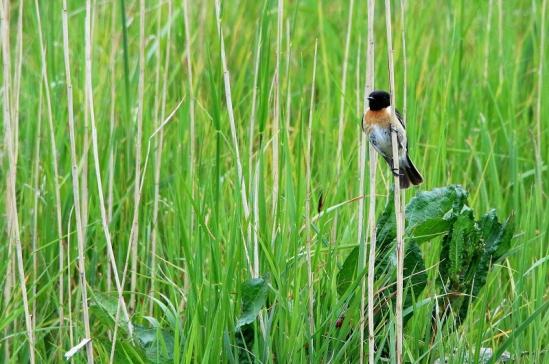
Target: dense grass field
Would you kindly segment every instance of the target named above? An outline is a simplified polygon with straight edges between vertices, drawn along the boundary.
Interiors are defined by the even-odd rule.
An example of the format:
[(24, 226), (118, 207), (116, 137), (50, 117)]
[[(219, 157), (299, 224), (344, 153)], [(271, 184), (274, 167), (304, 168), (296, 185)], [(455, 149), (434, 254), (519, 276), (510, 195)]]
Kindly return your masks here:
[[(351, 249), (368, 242), (359, 237), (359, 224), (366, 228), (367, 212), (360, 222), (358, 209), (375, 197), (379, 214), (386, 202), (392, 180), (388, 166), (378, 162), (376, 194), (370, 194), (367, 158), (365, 187), (360, 185), (360, 123), (364, 109), (368, 10), (375, 14), (375, 89), (389, 89), (384, 1), (377, 0), (375, 9), (367, 9), (367, 1), (291, 0), (222, 0), (218, 23), (214, 0), (114, 1), (68, 1), (67, 22), (63, 29), (63, 1), (3, 0), (2, 20), (2, 140), (0, 144), (1, 263), (0, 362), (63, 362), (63, 355), (89, 334), (93, 340), (72, 357), (73, 362), (201, 362), (352, 363), (360, 361), (360, 281), (344, 295), (337, 294), (337, 274)], [(462, 326), (432, 332), (432, 312), (436, 304), (440, 238), (421, 245), (429, 280), (404, 329), (404, 361), (430, 363), (445, 355), (450, 363), (479, 362), (481, 348), (506, 349), (516, 363), (549, 363), (549, 242), (548, 168), (549, 152), (549, 29), (547, 0), (423, 1), (391, 1), (397, 108), (405, 113), (411, 156), (425, 178), (424, 184), (406, 191), (406, 201), (420, 191), (460, 183), (469, 193), (469, 204), (478, 215), (494, 207), (500, 217), (515, 215), (516, 229), (510, 252), (494, 267)], [(244, 281), (262, 276), (267, 283), (267, 300), (247, 330), (236, 329), (243, 312)], [(395, 331), (379, 330), (378, 340), (394, 348)], [(377, 360), (394, 361), (394, 350), (379, 350)], [(123, 289), (123, 305), (116, 316), (117, 285)], [(114, 257), (117, 273), (110, 269)]]

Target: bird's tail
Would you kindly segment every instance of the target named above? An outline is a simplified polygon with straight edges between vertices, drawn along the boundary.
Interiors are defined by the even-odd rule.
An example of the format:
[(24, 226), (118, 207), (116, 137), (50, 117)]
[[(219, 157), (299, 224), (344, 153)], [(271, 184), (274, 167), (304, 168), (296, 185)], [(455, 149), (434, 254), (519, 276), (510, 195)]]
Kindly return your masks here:
[(400, 172), (399, 170), (400, 175), (399, 179), (400, 183), (400, 186), (403, 190), (411, 186), (409, 185), (418, 185), (423, 182), (423, 178), (420, 173), (414, 165), (406, 153), (406, 157), (400, 159)]

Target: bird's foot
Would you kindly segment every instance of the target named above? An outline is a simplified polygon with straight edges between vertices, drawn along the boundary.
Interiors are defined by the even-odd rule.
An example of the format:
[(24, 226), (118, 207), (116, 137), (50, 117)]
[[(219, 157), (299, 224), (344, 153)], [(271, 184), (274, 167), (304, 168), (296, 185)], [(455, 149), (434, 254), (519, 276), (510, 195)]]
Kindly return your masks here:
[(401, 173), (400, 174), (399, 169), (395, 168), (390, 169), (395, 177), (401, 177), (405, 175)]

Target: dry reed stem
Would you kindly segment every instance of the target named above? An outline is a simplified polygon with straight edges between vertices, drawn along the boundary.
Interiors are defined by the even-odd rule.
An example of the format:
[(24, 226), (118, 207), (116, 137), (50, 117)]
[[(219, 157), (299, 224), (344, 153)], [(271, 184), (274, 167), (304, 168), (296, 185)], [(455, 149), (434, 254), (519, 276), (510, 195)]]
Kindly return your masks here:
[[(152, 140), (172, 118), (180, 107), (184, 100), (179, 102), (179, 103), (163, 122), (151, 135), (148, 140), (147, 150), (146, 157), (143, 170), (144, 172), (141, 180), (139, 184), (139, 190), (141, 194), (144, 184), (145, 178), (145, 174), (147, 167), (149, 159), (149, 155), (151, 147)], [(109, 363), (113, 363), (114, 359), (114, 354), (117, 335), (118, 329), (118, 322), (120, 311), (120, 301), (119, 301), (115, 317), (115, 324), (112, 343), (111, 350), (110, 359)], [(126, 275), (128, 267), (130, 255), (130, 251), (128, 248), (126, 257), (125, 262), (122, 279), (121, 286), (124, 287)], [(130, 335), (130, 340), (134, 340), (133, 339)], [(132, 324), (129, 321), (128, 324)]]
[[(95, 116), (93, 93), (92, 74), (91, 24), (87, 21), (85, 36), (85, 71), (86, 75), (85, 79), (88, 99), (86, 100), (90, 114), (92, 145), (94, 163), (99, 201), (99, 207), (102, 226), (105, 237), (107, 250), (107, 254), (111, 267), (118, 295), (118, 304), (121, 308), (125, 319), (130, 337), (132, 336), (133, 328), (129, 318), (128, 310), (123, 297), (123, 287), (120, 281), (116, 260), (113, 249), (107, 212), (105, 205), (104, 194), (102, 184), (97, 131)], [(91, 8), (91, 0), (87, 0), (87, 13)], [(90, 14), (86, 13), (88, 18)]]
[[(87, 88), (84, 85), (84, 121), (83, 136), (81, 164), (80, 168), (81, 180), (81, 212), (82, 223), (85, 241), (87, 236), (88, 218), (88, 200), (89, 196), (88, 191), (88, 180), (89, 172), (88, 174), (89, 130), (89, 117)], [(90, 21), (93, 23), (93, 17)], [(87, 83), (85, 79), (83, 83)]]
[[(401, 202), (401, 193), (398, 175), (394, 176), (394, 198), (396, 225), (396, 247), (397, 269), (396, 284), (397, 288), (396, 293), (395, 321), (396, 341), (396, 364), (403, 363), (403, 322), (402, 318), (403, 300), (403, 270), (404, 248), (404, 213)], [(385, 14), (386, 20), (387, 42), (390, 88), (392, 121), (396, 122), (395, 92), (394, 69), (391, 22), (391, 0), (385, 0)], [(392, 142), (393, 168), (398, 171), (399, 170), (398, 143), (396, 132), (393, 130), (391, 133)]]
[[(358, 202), (357, 235), (357, 243), (362, 254), (359, 254), (361, 259), (358, 262), (358, 272), (362, 272), (366, 265), (364, 222), (364, 216), (365, 204), (363, 199)], [(368, 144), (367, 136), (360, 129), (359, 134), (359, 156), (358, 160), (359, 174), (359, 194), (364, 196), (365, 174), (366, 148)], [(359, 325), (360, 327), (360, 339), (359, 350), (360, 352), (359, 363), (364, 363), (364, 352), (363, 348), (364, 340), (365, 316), (364, 311), (366, 304), (366, 282), (363, 276), (361, 282), (361, 292), (360, 315)]]
[[(70, 347), (74, 347), (74, 338), (72, 314), (72, 300), (71, 283), (69, 279), (67, 283), (68, 295), (68, 315), (69, 341)], [(66, 269), (67, 277), (70, 277), (72, 269), (71, 270), (70, 242), (71, 234), (67, 234), (67, 240)], [(68, 232), (72, 231), (71, 228), (72, 215), (74, 210), (74, 207), (70, 209), (68, 218), (67, 227)]]
[(262, 32), (260, 29), (257, 43), (256, 48), (256, 52), (254, 64), (254, 76), (252, 94), (252, 100), (248, 133), (249, 146), (248, 151), (248, 165), (249, 185), (249, 189), (252, 190), (254, 181), (252, 175), (253, 177), (253, 168), (254, 140), (255, 124), (257, 108), (257, 98), (259, 66), (260, 60), (262, 41)]
[[(85, 271), (84, 231), (82, 223), (79, 178), (78, 173), (78, 164), (77, 160), (73, 100), (72, 83), (71, 79), (69, 53), (70, 54), (68, 31), (67, 0), (63, 0), (63, 14), (62, 18), (63, 40), (63, 45), (68, 107), (68, 119), (70, 143), (72, 185), (74, 198), (74, 211), (76, 222), (78, 253), (78, 265), (82, 299), (82, 304), (84, 327), (85, 334), (87, 338), (91, 338), (89, 319), (89, 312), (87, 299), (87, 283)], [(92, 340), (86, 346), (86, 350), (88, 363), (94, 363)], [(88, 13), (86, 19), (86, 26), (90, 21)], [(86, 29), (90, 28), (87, 25)]]
[[(32, 276), (34, 281), (32, 287), (32, 297), (36, 297), (38, 282), (38, 217), (40, 190), (40, 166), (41, 148), (40, 137), (42, 125), (42, 105), (43, 99), (42, 88), (40, 88), (38, 100), (39, 100), (36, 130), (36, 136), (33, 159), (34, 157), (32, 176), (33, 206), (31, 214), (32, 224), (31, 242), (33, 270)], [(36, 300), (32, 305), (33, 329), (34, 339), (36, 342)], [(60, 330), (62, 326), (62, 322), (60, 319)], [(59, 305), (63, 305), (61, 301)]]
[(19, 2), (17, 29), (16, 46), (15, 73), (13, 81), (14, 84), (13, 91), (14, 96), (13, 101), (12, 112), (11, 112), (13, 120), (14, 135), (15, 155), (16, 161), (18, 161), (19, 131), (19, 123), (17, 122), (19, 119), (19, 104), (21, 84), (22, 56), (23, 44), (22, 45), (23, 35), (23, 1), (21, 0)]
[(258, 193), (258, 186), (259, 158), (257, 164), (255, 174), (253, 172), (254, 135), (257, 99), (257, 89), (259, 69), (259, 65), (261, 50), (261, 45), (262, 33), (260, 30), (258, 40), (256, 47), (256, 53), (254, 69), (254, 77), (252, 95), (252, 102), (248, 137), (249, 143), (249, 188), (254, 191), (253, 212), (254, 227), (253, 234), (253, 277), (259, 277), (259, 241), (258, 237), (259, 231), (259, 218)]
[(247, 198), (245, 181), (244, 181), (237, 134), (234, 116), (230, 82), (230, 74), (227, 65), (225, 50), (224, 39), (221, 21), (221, 9), (220, 0), (216, 0), (215, 5), (218, 35), (220, 39), (221, 44), (220, 48), (223, 71), (224, 84), (226, 101), (229, 120), (234, 151), (236, 156), (237, 174), (241, 191), (241, 196), (245, 219), (248, 221), (250, 213)]
[(29, 345), (30, 362), (35, 363), (33, 327), (28, 299), (23, 258), (20, 236), (20, 231), (16, 201), (17, 197), (16, 192), (16, 173), (17, 169), (16, 150), (16, 145), (14, 131), (14, 126), (16, 122), (12, 117), (10, 106), (11, 105), (11, 79), (10, 74), (11, 66), (9, 22), (9, 2), (7, 1), (0, 5), (0, 21), (2, 32), (3, 81), (3, 107), (5, 138), (9, 163), (6, 181), (6, 199), (7, 207), (6, 211), (8, 223), (8, 233), (11, 245), (15, 246), (17, 263), (18, 269), (24, 309), (26, 327)]
[[(115, 153), (115, 147), (114, 138), (116, 126), (116, 78), (116, 55), (120, 38), (118, 33), (115, 37), (114, 32), (116, 28), (116, 5), (113, 1), (111, 12), (111, 30), (112, 34), (111, 47), (111, 54), (109, 63), (110, 73), (110, 84), (111, 88), (110, 109), (109, 137), (108, 166), (107, 203), (107, 221), (110, 226), (112, 220), (114, 204)], [(112, 286), (112, 271), (110, 265), (107, 265), (107, 290), (110, 291)]]
[[(242, 202), (242, 206), (244, 211), (244, 217), (247, 224), (247, 239), (251, 239), (251, 222), (249, 221), (250, 211), (247, 199), (246, 187), (246, 183), (244, 179), (240, 155), (238, 139), (236, 130), (230, 82), (230, 76), (227, 64), (221, 18), (221, 7), (220, 0), (216, 0), (215, 3), (217, 29), (220, 42), (220, 53), (223, 70), (224, 88), (231, 133), (232, 142), (236, 158), (238, 183), (240, 188)], [(243, 244), (246, 258), (248, 264), (248, 268), (252, 276), (255, 274), (254, 270), (248, 249), (248, 242), (245, 240)]]
[(314, 357), (314, 344), (313, 335), (315, 330), (314, 315), (314, 295), (313, 284), (312, 259), (311, 249), (312, 243), (312, 226), (310, 213), (312, 196), (311, 185), (311, 179), (312, 168), (311, 164), (312, 142), (312, 126), (314, 110), (315, 87), (316, 79), (317, 54), (318, 48), (318, 39), (316, 39), (315, 44), (311, 90), (309, 114), (307, 130), (307, 149), (305, 154), (306, 172), (306, 204), (305, 209), (307, 230), (306, 228), (306, 248), (307, 270), (308, 296), (309, 336), (309, 352), (311, 357)]
[[(375, 363), (375, 342), (374, 309), (375, 305), (374, 296), (376, 248), (376, 242), (377, 236), (375, 220), (376, 198), (376, 182), (377, 160), (377, 153), (371, 143), (369, 146), (369, 181), (370, 187), (369, 192), (370, 196), (368, 216), (369, 240), (370, 241), (367, 278), (368, 282), (367, 286), (368, 304), (367, 310), (368, 314), (368, 331), (369, 363)], [(375, 78), (374, 72), (375, 66), (374, 58), (375, 54), (374, 27), (374, 22), (375, 0), (369, 0), (368, 5), (368, 26), (367, 57), (368, 61), (366, 73), (366, 85), (364, 105), (364, 109), (366, 112), (366, 97), (373, 91)], [(361, 312), (365, 312), (363, 306)], [(362, 328), (361, 332), (365, 332)]]

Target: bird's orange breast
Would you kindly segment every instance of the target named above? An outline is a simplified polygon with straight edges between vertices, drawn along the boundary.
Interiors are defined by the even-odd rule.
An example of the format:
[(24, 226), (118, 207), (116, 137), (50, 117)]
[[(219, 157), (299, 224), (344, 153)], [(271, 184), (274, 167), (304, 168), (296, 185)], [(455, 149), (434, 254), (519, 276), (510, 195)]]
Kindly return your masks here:
[(366, 125), (364, 126), (378, 125), (382, 127), (389, 127), (391, 123), (391, 113), (389, 108), (385, 108), (381, 110), (372, 111), (374, 110), (369, 110), (366, 112), (364, 120)]

